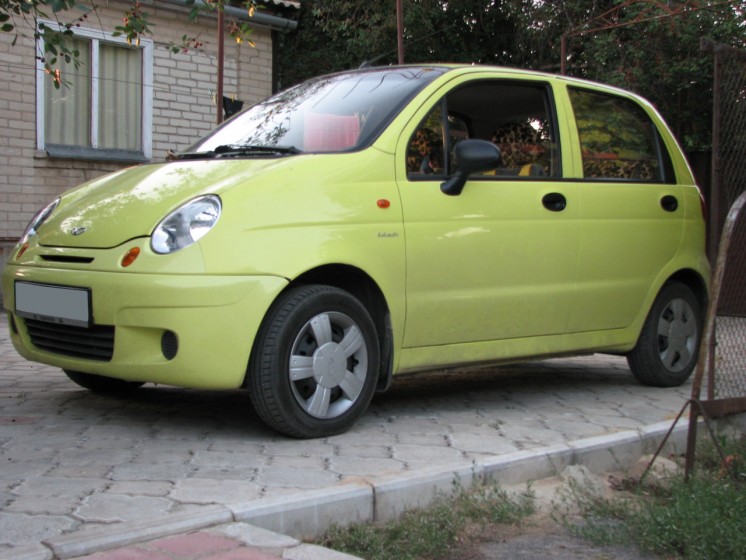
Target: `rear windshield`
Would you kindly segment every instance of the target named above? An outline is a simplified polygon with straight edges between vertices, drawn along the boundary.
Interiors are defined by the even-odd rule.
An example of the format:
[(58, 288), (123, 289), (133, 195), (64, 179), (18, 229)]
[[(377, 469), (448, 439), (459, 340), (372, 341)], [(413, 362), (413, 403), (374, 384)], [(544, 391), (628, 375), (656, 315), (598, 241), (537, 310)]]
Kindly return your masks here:
[(362, 70), (320, 77), (303, 83), (276, 95), (238, 114), (187, 150), (185, 154), (205, 153), (230, 147), (235, 148), (261, 147), (290, 149), (302, 152), (337, 152), (358, 150), (370, 144), (414, 95), (447, 70), (442, 68), (393, 68)]

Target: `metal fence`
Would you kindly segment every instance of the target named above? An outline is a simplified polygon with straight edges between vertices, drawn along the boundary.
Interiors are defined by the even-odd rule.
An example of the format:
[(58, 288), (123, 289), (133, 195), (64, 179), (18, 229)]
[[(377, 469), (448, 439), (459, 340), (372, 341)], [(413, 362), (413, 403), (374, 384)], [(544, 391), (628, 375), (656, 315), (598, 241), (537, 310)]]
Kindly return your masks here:
[(718, 255), (714, 263), (710, 304), (705, 321), (702, 346), (693, 384), (691, 398), (686, 405), (691, 405), (686, 463), (687, 477), (693, 468), (697, 433), (698, 417), (703, 417), (711, 433), (710, 419), (746, 412), (746, 52), (704, 40), (701, 47), (714, 55), (713, 106), (713, 140), (712, 183), (709, 203), (710, 209), (710, 255)]
[(746, 397), (746, 217), (742, 216), (744, 203), (743, 195), (746, 191), (746, 51), (702, 40), (702, 48), (712, 53), (714, 58), (713, 101), (713, 140), (712, 185), (710, 196), (710, 231), (711, 255), (718, 255), (714, 266), (710, 309), (708, 315), (702, 352), (691, 398), (700, 399), (702, 383), (706, 382), (707, 400)]
[(712, 170), (710, 195), (708, 201), (710, 213), (709, 227), (710, 241), (710, 249), (709, 253), (713, 258), (717, 253), (717, 248), (726, 213), (742, 192), (746, 190), (746, 51), (713, 42), (707, 39), (701, 39), (701, 50), (712, 53), (714, 61), (713, 89)]
[[(746, 305), (746, 293), (742, 288), (746, 282), (746, 263), (743, 258), (746, 253), (746, 190), (739, 197), (732, 206), (726, 218), (719, 246), (719, 252), (714, 268), (710, 304), (706, 318), (700, 355), (692, 390), (692, 399), (715, 402), (722, 401), (719, 406), (731, 410), (740, 403), (741, 410), (746, 411), (746, 314), (742, 313)], [(720, 409), (714, 407), (713, 413)], [(706, 389), (706, 396), (701, 395)]]

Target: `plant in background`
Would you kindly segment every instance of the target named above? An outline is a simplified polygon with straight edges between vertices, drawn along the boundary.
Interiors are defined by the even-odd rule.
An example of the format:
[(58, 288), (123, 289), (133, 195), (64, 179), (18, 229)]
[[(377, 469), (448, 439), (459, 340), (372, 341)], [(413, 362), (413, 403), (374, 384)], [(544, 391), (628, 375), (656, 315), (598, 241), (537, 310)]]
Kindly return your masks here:
[(454, 551), (463, 552), (464, 543), (484, 537), (489, 527), (495, 525), (505, 525), (522, 526), (524, 520), (535, 512), (535, 496), (529, 483), (525, 490), (514, 494), (500, 488), (497, 484), (481, 485), (465, 490), (457, 479), (451, 496), (443, 496), (428, 507), (406, 511), (399, 519), (384, 524), (368, 523), (342, 527), (333, 526), (321, 540), (322, 545), (372, 560), (409, 560), (447, 558)]
[[(699, 560), (718, 558), (743, 558), (746, 550), (746, 437), (724, 439), (721, 443), (726, 452), (727, 465), (723, 465), (719, 455), (706, 441), (697, 454), (698, 471), (687, 482), (681, 473), (656, 481), (647, 481), (641, 484), (631, 478), (614, 488), (620, 491), (608, 498), (599, 495), (577, 483), (570, 483), (555, 507), (554, 519), (577, 535), (589, 539), (595, 544), (606, 545), (614, 544), (635, 545), (644, 551), (686, 559)], [(730, 472), (724, 467), (734, 467)]]

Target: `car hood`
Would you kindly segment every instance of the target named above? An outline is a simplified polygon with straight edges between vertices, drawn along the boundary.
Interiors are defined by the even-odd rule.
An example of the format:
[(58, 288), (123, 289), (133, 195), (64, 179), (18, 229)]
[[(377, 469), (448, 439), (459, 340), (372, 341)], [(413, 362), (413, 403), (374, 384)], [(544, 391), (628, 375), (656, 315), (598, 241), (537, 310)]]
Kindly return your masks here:
[(52, 215), (38, 230), (39, 244), (51, 247), (112, 248), (134, 238), (149, 236), (160, 221), (172, 211), (195, 197), (205, 194), (220, 194), (269, 171), (286, 165), (295, 158), (245, 159), (185, 161), (145, 165), (126, 169), (87, 183), (63, 195), (60, 205)]

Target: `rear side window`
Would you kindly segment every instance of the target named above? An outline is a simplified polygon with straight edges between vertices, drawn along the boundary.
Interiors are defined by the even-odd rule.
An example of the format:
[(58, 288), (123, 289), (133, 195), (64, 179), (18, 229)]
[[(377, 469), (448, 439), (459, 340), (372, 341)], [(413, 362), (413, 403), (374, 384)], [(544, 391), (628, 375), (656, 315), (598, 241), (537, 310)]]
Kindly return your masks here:
[(584, 178), (596, 180), (616, 180), (638, 182), (674, 182), (673, 174), (669, 156), (652, 121), (642, 108), (630, 99), (577, 88), (570, 88), (569, 92), (579, 136), (582, 155)]

